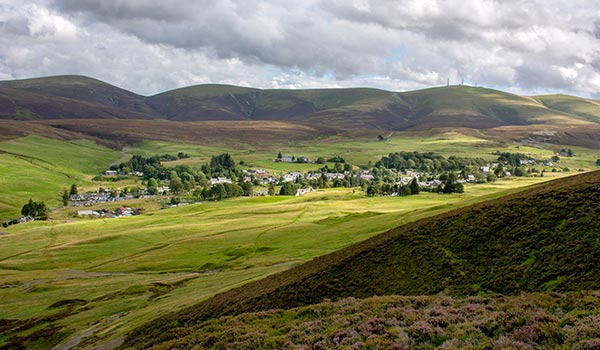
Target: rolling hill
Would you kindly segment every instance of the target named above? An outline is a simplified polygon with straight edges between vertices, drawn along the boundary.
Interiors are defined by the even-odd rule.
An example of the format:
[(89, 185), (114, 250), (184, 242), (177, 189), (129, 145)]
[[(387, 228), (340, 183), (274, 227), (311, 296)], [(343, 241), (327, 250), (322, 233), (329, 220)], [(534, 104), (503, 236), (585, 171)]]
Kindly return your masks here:
[(318, 303), (326, 299), (336, 300), (348, 297), (366, 298), (376, 295), (428, 295), (440, 293), (459, 296), (482, 294), (518, 295), (523, 292), (565, 292), (597, 289), (600, 282), (598, 261), (600, 225), (596, 219), (600, 213), (600, 172), (597, 171), (550, 182), (544, 185), (502, 198), (460, 209), (405, 225), (334, 253), (320, 257), (300, 266), (226, 292), (181, 312), (162, 317), (136, 330), (126, 340), (124, 347), (147, 348), (192, 334), (204, 321), (222, 316), (274, 309), (285, 309)]
[(95, 79), (81, 76), (57, 76), (50, 77), (0, 82), (0, 119), (27, 120), (52, 119), (91, 118), (111, 119), (116, 118), (151, 119), (161, 117), (144, 103), (144, 97)]
[(59, 76), (52, 77), (0, 82), (0, 118), (22, 120), (55, 119), (165, 119), (173, 121), (260, 120), (295, 122), (346, 129), (423, 130), (432, 128), (459, 127), (483, 129), (505, 126), (543, 125), (548, 126), (597, 126), (600, 119), (600, 102), (571, 96), (554, 95), (533, 97), (524, 97), (492, 89), (464, 86), (440, 87), (408, 92), (394, 92), (367, 88), (291, 90), (275, 89), (268, 90), (216, 84), (200, 85), (177, 89), (146, 97), (119, 88), (91, 78), (79, 76)]

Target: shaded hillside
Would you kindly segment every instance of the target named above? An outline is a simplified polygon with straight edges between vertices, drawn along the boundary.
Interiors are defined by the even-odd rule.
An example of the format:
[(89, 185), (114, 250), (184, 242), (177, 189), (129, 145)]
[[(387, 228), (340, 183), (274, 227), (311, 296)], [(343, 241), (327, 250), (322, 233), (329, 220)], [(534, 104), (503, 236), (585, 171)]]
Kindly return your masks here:
[(254, 107), (256, 97), (260, 90), (226, 85), (209, 84), (195, 86), (173, 90), (150, 97), (146, 98), (146, 103), (160, 114), (166, 119), (177, 121), (224, 120), (240, 120), (247, 119)]
[(144, 97), (95, 79), (81, 76), (57, 76), (53, 77), (8, 81), (0, 81), (0, 118), (5, 119), (27, 120), (46, 119), (84, 118), (124, 118), (147, 119), (159, 117), (157, 113), (145, 104)]
[(596, 292), (576, 292), (567, 294), (551, 293), (533, 293), (507, 297), (503, 296), (456, 298), (445, 296), (388, 296), (363, 299), (349, 298), (334, 302), (328, 302), (287, 310), (272, 310), (213, 319), (194, 327), (183, 337), (156, 346), (154, 350), (171, 349), (284, 349), (551, 349), (597, 349), (600, 344), (600, 294)]
[(539, 187), (506, 197), (464, 208), (406, 225), (345, 249), (313, 260), (298, 267), (224, 293), (179, 313), (160, 318), (139, 329), (128, 338), (126, 346), (144, 347), (180, 337), (189, 331), (173, 325), (192, 325), (210, 318), (252, 311), (294, 307), (317, 303), (326, 298), (335, 300), (347, 297), (369, 297), (375, 295), (412, 295), (444, 293), (455, 295), (486, 293), (516, 294), (534, 291), (567, 291), (597, 289), (600, 284), (600, 266), (596, 263), (600, 257), (600, 224), (597, 219), (600, 214), (600, 172), (593, 172), (550, 182)]
[(168, 91), (152, 96), (144, 97), (97, 80), (79, 76), (52, 77), (0, 82), (0, 119), (28, 120), (77, 118), (164, 119), (175, 121), (252, 120), (292, 121), (344, 129), (424, 130), (432, 128), (459, 127), (485, 129), (504, 126), (535, 125), (553, 126), (560, 125), (598, 126), (600, 119), (600, 109), (597, 101), (569, 96), (553, 96), (525, 97), (490, 89), (464, 86), (439, 87), (409, 92), (393, 92), (368, 88), (290, 90), (280, 89), (267, 90), (214, 84), (192, 86)]

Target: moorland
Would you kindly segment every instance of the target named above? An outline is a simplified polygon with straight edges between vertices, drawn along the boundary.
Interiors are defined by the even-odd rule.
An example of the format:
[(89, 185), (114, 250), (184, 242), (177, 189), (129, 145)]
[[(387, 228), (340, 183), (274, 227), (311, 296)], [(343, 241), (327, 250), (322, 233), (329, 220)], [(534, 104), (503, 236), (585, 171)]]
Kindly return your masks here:
[[(0, 227), (0, 292), (1, 302), (0, 345), (4, 348), (174, 347), (227, 347), (239, 340), (239, 346), (270, 348), (316, 346), (348, 348), (360, 341), (371, 348), (390, 339), (430, 348), (459, 344), (557, 344), (561, 326), (584, 327), (598, 307), (573, 301), (579, 291), (591, 300), (598, 285), (594, 265), (598, 229), (593, 219), (597, 204), (598, 168), (600, 102), (567, 95), (520, 96), (495, 90), (465, 86), (451, 86), (401, 93), (370, 89), (267, 90), (221, 85), (200, 85), (144, 97), (88, 77), (61, 76), (0, 83), (0, 222), (20, 218), (22, 206), (30, 199), (47, 203), (50, 218)], [(430, 306), (440, 304), (442, 320), (451, 307), (482, 323), (481, 317), (498, 317), (500, 311), (525, 300), (546, 311), (559, 308), (565, 312), (548, 322), (527, 342), (514, 334), (534, 316), (527, 314), (510, 326), (475, 332), (433, 324)], [(136, 193), (120, 200), (75, 207), (61, 195), (74, 184), (79, 192)], [(364, 309), (365, 318), (324, 329), (313, 327), (301, 337), (293, 334), (300, 324), (324, 322), (334, 313), (350, 314)], [(380, 317), (400, 319), (401, 325), (371, 320), (384, 304), (416, 312), (411, 322), (391, 313)], [(453, 173), (463, 190), (448, 194), (425, 186)], [(119, 217), (78, 215), (81, 210), (112, 212), (121, 207), (136, 208), (141, 215)], [(296, 173), (293, 190), (310, 187), (316, 191), (297, 196), (284, 194), (285, 176)], [(151, 178), (148, 167), (134, 175), (134, 160), (157, 158)], [(585, 337), (575, 334), (566, 344), (584, 346), (600, 336), (586, 333)], [(152, 179), (172, 189), (163, 193), (146, 193)], [(265, 171), (273, 181), (262, 181), (254, 170)], [(422, 190), (406, 192), (415, 177)], [(242, 191), (245, 176), (252, 183), (249, 194)], [(214, 162), (226, 154), (232, 164)], [(487, 314), (481, 315), (481, 304), (491, 304)], [(347, 342), (331, 340), (342, 331)], [(382, 339), (370, 339), (376, 328)], [(222, 176), (232, 181), (210, 182)], [(247, 330), (235, 333), (241, 322)], [(226, 195), (216, 195), (219, 186)]]

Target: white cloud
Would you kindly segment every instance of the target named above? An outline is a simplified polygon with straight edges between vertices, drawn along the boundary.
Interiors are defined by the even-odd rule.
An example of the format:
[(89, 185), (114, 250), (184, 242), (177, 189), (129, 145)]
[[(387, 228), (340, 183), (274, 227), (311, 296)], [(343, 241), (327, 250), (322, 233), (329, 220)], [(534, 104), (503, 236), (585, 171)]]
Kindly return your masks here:
[(212, 82), (238, 84), (267, 88), (276, 87), (291, 88), (369, 86), (395, 90), (412, 89), (444, 84), (449, 77), (454, 83), (462, 79), (482, 85), (532, 94), (552, 91), (600, 97), (598, 70), (600, 66), (600, 6), (594, 1), (526, 0), (504, 1), (482, 0), (408, 0), (404, 2), (375, 0), (312, 0), (301, 2), (289, 0), (226, 0), (220, 1), (192, 0), (155, 1), (151, 0), (4, 0), (0, 5), (0, 79), (60, 74), (84, 74), (99, 78), (140, 93), (149, 94), (184, 85)]

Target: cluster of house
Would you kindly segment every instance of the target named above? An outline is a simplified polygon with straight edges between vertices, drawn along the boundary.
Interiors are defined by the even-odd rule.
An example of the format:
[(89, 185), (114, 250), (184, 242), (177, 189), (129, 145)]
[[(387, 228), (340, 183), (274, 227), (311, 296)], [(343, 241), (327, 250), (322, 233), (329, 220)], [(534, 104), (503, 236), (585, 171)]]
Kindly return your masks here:
[(136, 215), (139, 213), (135, 209), (128, 207), (119, 207), (112, 212), (106, 209), (96, 210), (78, 210), (77, 213), (78, 216), (93, 216), (97, 217), (116, 218)]
[(347, 171), (343, 173), (320, 173), (320, 172), (304, 174), (300, 172), (289, 172), (282, 175), (278, 178), (271, 175), (265, 170), (249, 170), (245, 171), (246, 176), (243, 181), (251, 181), (253, 175), (255, 179), (259, 179), (261, 184), (265, 184), (285, 182), (294, 182), (301, 178), (309, 181), (322, 179), (323, 175), (328, 182), (335, 179), (344, 179), (348, 176), (357, 176), (368, 181), (373, 180), (374, 176), (368, 171), (364, 170), (357, 174)]
[(215, 178), (211, 178), (209, 181), (210, 186), (211, 185), (227, 183), (231, 184), (232, 182), (232, 180), (226, 177), (219, 177)]
[(132, 176), (136, 176), (140, 177), (144, 175), (144, 173), (139, 171), (135, 171), (127, 173), (127, 174), (120, 171), (114, 170), (107, 170), (104, 172), (104, 176), (116, 176), (121, 175)]
[[(315, 192), (315, 190), (311, 187), (307, 187), (309, 188), (305, 188), (297, 189), (295, 195), (296, 196), (301, 196), (306, 194), (309, 193)], [(254, 190), (254, 196), (267, 196), (268, 194), (268, 190), (264, 189)]]
[(98, 192), (85, 193), (79, 194), (75, 194), (70, 196), (70, 202), (72, 207), (90, 206), (102, 203), (121, 201), (134, 199), (133, 195), (129, 194), (122, 195), (119, 191), (116, 192), (116, 196), (114, 197), (109, 189), (105, 189)]
[(251, 182), (253, 178), (259, 180), (260, 184), (264, 185), (268, 185), (272, 183), (275, 184), (279, 182), (279, 180), (273, 176), (267, 171), (263, 169), (257, 169), (255, 170), (252, 169), (248, 170), (244, 170), (244, 182)]

